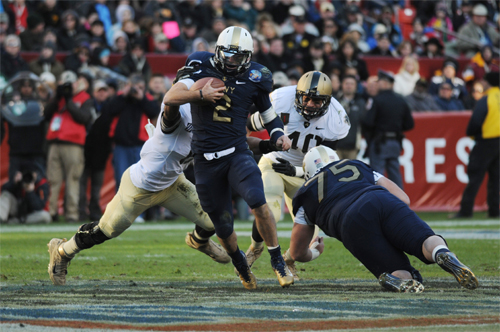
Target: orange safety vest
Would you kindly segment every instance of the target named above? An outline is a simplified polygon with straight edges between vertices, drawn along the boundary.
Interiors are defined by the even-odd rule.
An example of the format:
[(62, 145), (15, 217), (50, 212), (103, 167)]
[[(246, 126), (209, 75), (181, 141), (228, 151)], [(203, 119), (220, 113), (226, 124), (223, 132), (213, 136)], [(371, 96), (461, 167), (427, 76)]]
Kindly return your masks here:
[[(82, 146), (85, 144), (86, 134), (86, 125), (77, 123), (66, 108), (66, 102), (64, 98), (59, 101), (57, 113), (53, 115), (46, 137), (48, 141), (57, 140), (77, 144)], [(84, 91), (82, 91), (73, 97), (72, 100), (79, 108), (88, 99), (90, 98), (90, 95)]]

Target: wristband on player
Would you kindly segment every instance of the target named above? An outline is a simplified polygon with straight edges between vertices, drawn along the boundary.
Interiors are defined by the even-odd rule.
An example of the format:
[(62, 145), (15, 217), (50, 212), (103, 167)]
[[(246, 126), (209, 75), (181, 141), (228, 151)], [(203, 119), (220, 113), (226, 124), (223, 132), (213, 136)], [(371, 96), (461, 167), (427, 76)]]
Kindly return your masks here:
[(279, 151), (279, 150), (274, 143), (269, 140), (261, 140), (259, 143), (259, 149), (262, 154), (266, 154), (273, 151)]
[(203, 100), (204, 100), (203, 94), (201, 88), (199, 91), (200, 95), (200, 99)]

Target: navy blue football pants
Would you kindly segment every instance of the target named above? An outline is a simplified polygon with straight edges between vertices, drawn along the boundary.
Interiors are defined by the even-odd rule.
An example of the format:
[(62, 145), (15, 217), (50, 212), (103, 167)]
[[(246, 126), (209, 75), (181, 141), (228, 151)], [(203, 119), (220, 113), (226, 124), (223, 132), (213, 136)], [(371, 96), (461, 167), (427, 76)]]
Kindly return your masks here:
[(194, 171), (196, 183), (196, 189), (203, 209), (210, 217), (214, 225), (217, 236), (224, 239), (230, 236), (233, 231), (233, 223), (232, 190), (234, 190), (243, 198), (252, 209), (259, 207), (265, 204), (266, 202), (260, 170), (257, 165), (250, 150), (243, 150), (245, 151), (236, 152), (222, 158), (209, 161), (200, 156), (202, 158), (195, 156)]
[(384, 272), (390, 273), (397, 270), (405, 270), (410, 272), (414, 270), (405, 252), (418, 258), (426, 264), (432, 264), (424, 256), (422, 250), (422, 244), (429, 237), (435, 234), (429, 226), (422, 220), (404, 203), (386, 190), (368, 191), (360, 197), (346, 210), (341, 223), (341, 238), (344, 245), (377, 279)]

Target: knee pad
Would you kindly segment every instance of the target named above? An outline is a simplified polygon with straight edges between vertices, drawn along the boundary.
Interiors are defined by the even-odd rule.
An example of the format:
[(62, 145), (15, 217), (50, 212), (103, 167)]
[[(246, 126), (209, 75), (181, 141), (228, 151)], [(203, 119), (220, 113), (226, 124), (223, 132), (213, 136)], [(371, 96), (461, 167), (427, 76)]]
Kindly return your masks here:
[(88, 249), (92, 247), (97, 244), (100, 244), (110, 239), (110, 238), (105, 235), (99, 227), (98, 223), (100, 222), (96, 221), (91, 223), (82, 225), (79, 229), (75, 235), (75, 239), (77, 246), (81, 249)]
[(231, 216), (229, 212), (225, 211), (227, 212), (223, 213), (218, 223), (216, 224), (214, 223), (216, 233), (219, 238), (224, 239), (228, 238), (233, 232), (233, 221)]
[(256, 188), (251, 188), (245, 193), (245, 197), (243, 197), (251, 209), (254, 209), (263, 205), (267, 202), (266, 201), (265, 195), (263, 190)]

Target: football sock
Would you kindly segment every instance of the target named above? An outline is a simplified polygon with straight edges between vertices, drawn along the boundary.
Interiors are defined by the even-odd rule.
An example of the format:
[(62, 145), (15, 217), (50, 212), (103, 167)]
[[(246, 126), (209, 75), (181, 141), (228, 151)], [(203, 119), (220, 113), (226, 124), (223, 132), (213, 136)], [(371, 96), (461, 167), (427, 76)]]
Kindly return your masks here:
[(197, 231), (196, 228), (193, 232), (193, 236), (192, 237), (194, 241), (201, 244), (204, 243), (208, 242), (208, 240), (209, 238), (202, 237)]
[(244, 255), (238, 246), (237, 249), (234, 253), (228, 253), (232, 260), (234, 266), (238, 266), (245, 262), (245, 258)]
[(260, 243), (264, 241), (259, 232), (256, 225), (256, 224), (255, 220), (253, 223), (252, 230), (252, 243)]
[(62, 244), (62, 248), (67, 257), (72, 257), (80, 252), (81, 250), (77, 245), (75, 240), (75, 236), (73, 236), (69, 241), (65, 242)]
[(432, 257), (434, 262), (436, 262), (436, 256), (438, 253), (445, 252), (452, 252), (446, 247), (448, 246), (443, 245), (439, 245), (435, 247), (432, 253)]
[(279, 245), (276, 247), (268, 247), (268, 251), (271, 257), (272, 258), (281, 256), (281, 249)]

